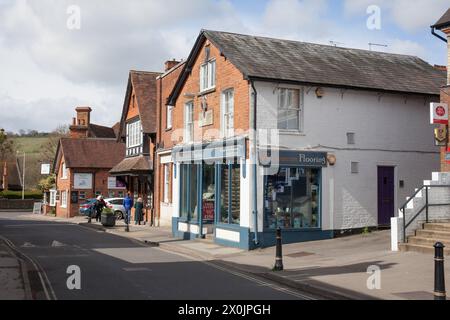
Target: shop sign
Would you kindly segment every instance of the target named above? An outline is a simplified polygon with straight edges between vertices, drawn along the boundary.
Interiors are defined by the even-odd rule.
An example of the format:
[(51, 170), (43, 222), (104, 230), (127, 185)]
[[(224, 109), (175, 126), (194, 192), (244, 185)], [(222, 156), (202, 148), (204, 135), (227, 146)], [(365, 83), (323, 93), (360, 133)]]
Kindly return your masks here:
[(203, 220), (214, 221), (214, 201), (203, 201), (202, 209), (203, 215)]
[(108, 177), (108, 188), (109, 190), (116, 189), (126, 189), (126, 186), (124, 182), (118, 179), (116, 178), (118, 177)]
[[(260, 163), (266, 166), (268, 165), (273, 166), (278, 164), (276, 163), (272, 163), (271, 158), (275, 159), (279, 162), (278, 165), (289, 166), (316, 167), (327, 167), (328, 162), (327, 159), (327, 152), (318, 152), (296, 151), (287, 151), (277, 150), (267, 151), (260, 151)], [(278, 152), (278, 157), (272, 157), (273, 152)]]
[(447, 125), (448, 123), (448, 116), (449, 118), (448, 111), (448, 104), (442, 103), (431, 103), (430, 106), (430, 123), (433, 124), (443, 124)]
[(442, 125), (437, 128), (434, 129), (435, 142), (436, 146), (446, 146), (447, 142), (447, 127), (444, 125)]
[(74, 189), (92, 189), (93, 175), (90, 173), (75, 173), (74, 176)]

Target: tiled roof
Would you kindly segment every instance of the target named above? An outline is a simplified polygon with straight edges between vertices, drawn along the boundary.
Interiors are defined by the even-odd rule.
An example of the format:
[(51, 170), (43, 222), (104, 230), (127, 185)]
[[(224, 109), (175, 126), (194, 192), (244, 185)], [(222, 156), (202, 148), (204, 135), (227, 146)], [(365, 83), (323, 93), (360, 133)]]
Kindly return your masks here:
[[(21, 185), (21, 180), (20, 178), (18, 169), (17, 164), (15, 161), (7, 161), (6, 163), (7, 167), (8, 181), (8, 188), (11, 190), (19, 190), (22, 188)], [(0, 162), (0, 188), (2, 187), (3, 183), (3, 179), (4, 167), (5, 163), (4, 162)]]
[(91, 138), (81, 139), (61, 138), (58, 148), (56, 164), (54, 167), (56, 173), (58, 170), (59, 163), (58, 159), (63, 153), (66, 165), (69, 168), (97, 168), (108, 169), (112, 168), (122, 160), (125, 153), (125, 143), (117, 143), (116, 139), (105, 139)]
[(148, 172), (153, 169), (153, 164), (148, 156), (136, 156), (138, 157), (126, 158), (124, 159), (111, 170), (110, 173), (118, 175), (119, 174), (127, 174), (135, 172)]
[(433, 27), (438, 29), (450, 26), (450, 7), (445, 14), (431, 27)]
[(117, 137), (115, 133), (114, 128), (98, 125), (94, 124), (90, 124), (89, 127), (89, 136), (93, 138), (109, 138), (113, 139)]
[(206, 37), (215, 44), (228, 59), (247, 77), (273, 79), (327, 85), (375, 89), (411, 93), (439, 95), (440, 86), (445, 85), (446, 76), (444, 72), (436, 70), (429, 64), (417, 57), (412, 56), (338, 47), (286, 40), (213, 31), (205, 31)]

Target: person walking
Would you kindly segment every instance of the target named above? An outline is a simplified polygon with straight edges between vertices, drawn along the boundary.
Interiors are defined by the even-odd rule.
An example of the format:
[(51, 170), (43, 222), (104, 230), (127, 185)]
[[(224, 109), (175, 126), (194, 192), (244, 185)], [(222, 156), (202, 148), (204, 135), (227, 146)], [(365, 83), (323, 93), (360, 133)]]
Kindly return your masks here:
[(104, 201), (103, 196), (99, 195), (97, 198), (97, 200), (94, 205), (96, 214), (96, 222), (101, 222), (101, 215), (103, 208), (107, 207), (106, 206), (106, 202)]
[(135, 224), (139, 226), (142, 220), (143, 214), (143, 199), (139, 197), (134, 207), (135, 209)]
[(131, 198), (131, 194), (129, 191), (123, 201), (123, 205), (125, 209), (126, 214), (125, 215), (125, 223), (128, 224), (130, 223), (131, 214), (131, 210), (133, 207), (133, 199)]

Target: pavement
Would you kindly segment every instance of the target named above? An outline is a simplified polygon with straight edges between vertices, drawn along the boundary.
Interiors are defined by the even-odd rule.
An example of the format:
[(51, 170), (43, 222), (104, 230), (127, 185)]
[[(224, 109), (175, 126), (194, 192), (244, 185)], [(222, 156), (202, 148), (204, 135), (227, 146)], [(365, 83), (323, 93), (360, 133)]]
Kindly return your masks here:
[[(328, 240), (283, 245), (283, 255), (284, 271), (278, 272), (272, 271), (275, 259), (275, 247), (250, 251), (250, 252), (218, 245), (209, 240), (182, 240), (171, 238), (171, 228), (130, 225), (130, 232), (125, 232), (125, 225), (121, 222), (114, 228), (105, 228), (97, 223), (87, 224), (84, 217), (65, 219), (26, 214), (21, 218), (62, 222), (71, 222), (82, 226), (133, 239), (168, 251), (185, 255), (203, 261), (208, 261), (227, 269), (234, 270), (266, 279), (282, 285), (328, 299), (378, 299), (401, 300), (424, 300), (433, 299), (434, 273), (434, 262), (433, 255), (413, 252), (390, 252), (390, 231), (378, 231), (367, 234), (350, 236)], [(447, 288), (449, 287), (450, 263), (447, 263), (445, 269)], [(379, 270), (380, 277), (374, 280)]]
[(23, 275), (23, 269), (22, 262), (14, 254), (0, 238), (0, 288), (3, 288), (0, 291), (0, 300), (23, 300), (27, 298), (27, 292), (25, 283)]

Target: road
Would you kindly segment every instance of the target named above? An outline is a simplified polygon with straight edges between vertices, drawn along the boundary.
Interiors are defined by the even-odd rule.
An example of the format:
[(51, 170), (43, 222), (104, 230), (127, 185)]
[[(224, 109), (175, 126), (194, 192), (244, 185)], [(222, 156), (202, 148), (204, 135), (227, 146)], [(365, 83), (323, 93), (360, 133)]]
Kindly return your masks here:
[[(307, 295), (246, 275), (221, 268), (212, 263), (198, 261), (129, 239), (73, 224), (19, 219), (17, 213), (0, 214), (0, 239), (9, 244), (27, 263), (29, 280), (34, 299), (86, 300), (108, 299), (207, 300), (215, 299), (226, 300), (277, 300), (310, 299)], [(67, 273), (68, 266), (78, 266), (80, 271), (81, 289), (68, 290), (67, 280), (72, 274)]]

